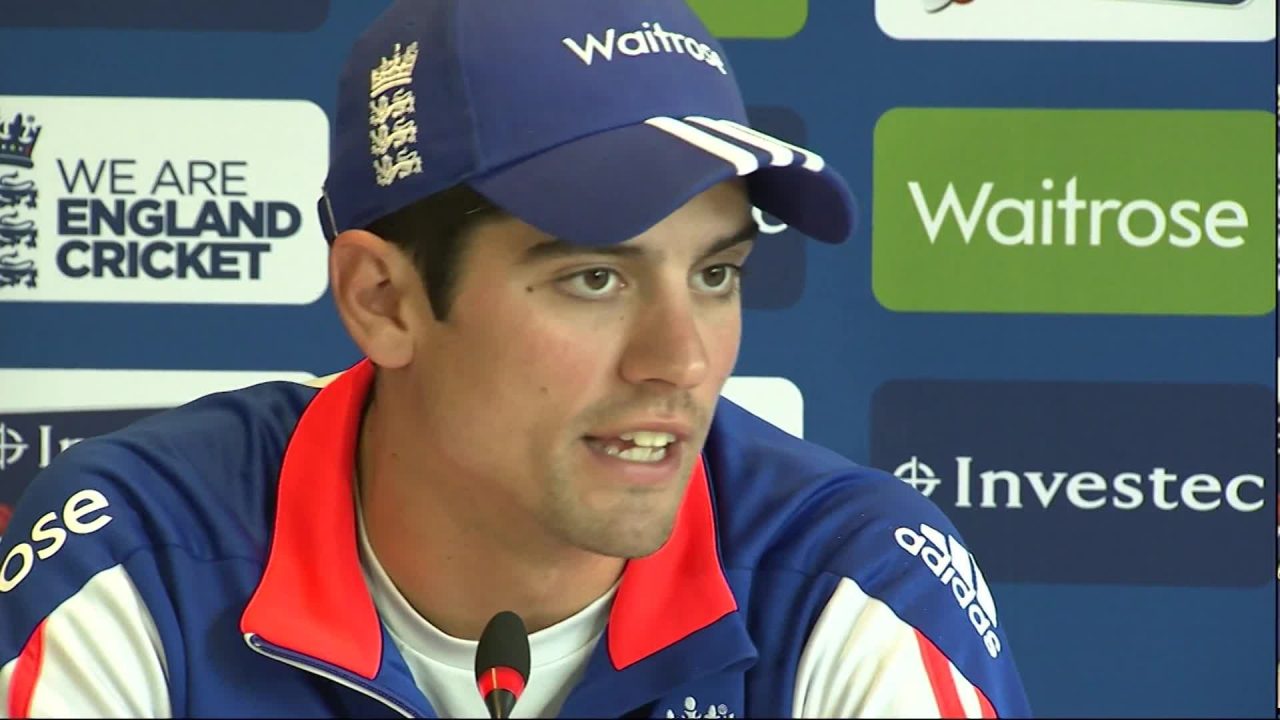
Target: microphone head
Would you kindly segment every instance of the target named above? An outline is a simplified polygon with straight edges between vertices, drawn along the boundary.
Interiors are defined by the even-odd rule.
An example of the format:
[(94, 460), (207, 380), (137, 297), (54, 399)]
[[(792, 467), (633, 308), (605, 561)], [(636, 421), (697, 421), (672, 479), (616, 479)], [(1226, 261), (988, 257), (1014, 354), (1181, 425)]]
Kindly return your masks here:
[(526, 626), (518, 615), (509, 611), (501, 611), (489, 621), (477, 645), (475, 664), (477, 687), (492, 718), (508, 718), (515, 703), (523, 692), (530, 674), (530, 650)]

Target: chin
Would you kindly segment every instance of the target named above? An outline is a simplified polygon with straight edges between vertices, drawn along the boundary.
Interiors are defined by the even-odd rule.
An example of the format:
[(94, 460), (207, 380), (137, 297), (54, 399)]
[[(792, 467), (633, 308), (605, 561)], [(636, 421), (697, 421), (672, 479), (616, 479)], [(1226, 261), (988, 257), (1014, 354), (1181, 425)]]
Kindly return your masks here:
[(628, 559), (637, 559), (651, 555), (663, 547), (670, 537), (674, 526), (675, 513), (671, 512), (662, 518), (655, 518), (644, 523), (633, 517), (626, 521), (612, 524), (596, 537), (587, 549), (606, 556)]

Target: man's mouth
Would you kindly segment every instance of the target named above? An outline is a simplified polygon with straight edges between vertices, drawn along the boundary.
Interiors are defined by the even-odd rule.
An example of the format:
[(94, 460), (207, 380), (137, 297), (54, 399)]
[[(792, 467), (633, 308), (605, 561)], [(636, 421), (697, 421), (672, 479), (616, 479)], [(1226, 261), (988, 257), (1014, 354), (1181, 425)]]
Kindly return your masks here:
[(592, 447), (612, 457), (627, 461), (641, 463), (657, 463), (666, 457), (669, 446), (676, 442), (676, 436), (670, 433), (647, 431), (631, 431), (611, 437), (598, 437), (588, 436), (584, 439)]

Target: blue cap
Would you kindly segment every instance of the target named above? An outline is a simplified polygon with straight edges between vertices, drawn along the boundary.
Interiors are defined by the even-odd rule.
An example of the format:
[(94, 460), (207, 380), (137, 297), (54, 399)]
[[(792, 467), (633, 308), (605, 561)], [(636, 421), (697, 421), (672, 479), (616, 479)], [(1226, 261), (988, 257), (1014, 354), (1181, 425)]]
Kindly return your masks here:
[(807, 235), (831, 243), (843, 242), (854, 230), (855, 202), (844, 180), (816, 154), (750, 129), (735, 77), (723, 49), (683, 0), (397, 0), (357, 39), (340, 81), (329, 168), (318, 210), (329, 241), (345, 229), (359, 228), (431, 194), (464, 182), (502, 209), (550, 235), (578, 245), (608, 245), (636, 237), (709, 187), (737, 176), (746, 177), (751, 203)]

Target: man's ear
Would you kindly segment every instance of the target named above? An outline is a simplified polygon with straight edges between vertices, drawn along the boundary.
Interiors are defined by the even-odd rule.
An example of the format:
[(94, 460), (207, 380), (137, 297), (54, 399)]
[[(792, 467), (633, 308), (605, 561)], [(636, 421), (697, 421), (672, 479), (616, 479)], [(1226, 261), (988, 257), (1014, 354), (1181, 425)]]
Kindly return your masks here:
[(410, 259), (400, 248), (372, 233), (362, 230), (347, 230), (334, 239), (329, 257), (330, 282), (338, 314), (353, 341), (373, 363), (381, 367), (396, 368), (406, 366), (413, 357), (414, 323), (419, 320), (414, 315), (415, 298), (424, 293), (420, 278)]

